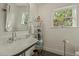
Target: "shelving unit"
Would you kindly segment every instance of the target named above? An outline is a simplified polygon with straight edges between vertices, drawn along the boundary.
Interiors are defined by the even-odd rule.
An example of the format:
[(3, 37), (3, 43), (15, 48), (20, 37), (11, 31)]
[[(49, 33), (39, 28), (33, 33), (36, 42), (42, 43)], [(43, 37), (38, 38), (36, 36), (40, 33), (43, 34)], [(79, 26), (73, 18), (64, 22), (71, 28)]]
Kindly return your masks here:
[(37, 25), (36, 28), (36, 33), (35, 33), (38, 40), (38, 42), (36, 44), (35, 49), (38, 50), (38, 53), (41, 54), (43, 50), (43, 45), (42, 32), (42, 22), (40, 18), (40, 16), (38, 16), (36, 20)]

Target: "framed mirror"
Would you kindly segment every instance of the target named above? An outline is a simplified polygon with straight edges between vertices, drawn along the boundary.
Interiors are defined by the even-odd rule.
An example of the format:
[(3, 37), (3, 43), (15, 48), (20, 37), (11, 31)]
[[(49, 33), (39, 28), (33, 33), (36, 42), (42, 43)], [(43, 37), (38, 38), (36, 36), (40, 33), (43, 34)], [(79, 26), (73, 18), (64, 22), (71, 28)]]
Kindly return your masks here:
[(30, 11), (30, 5), (28, 3), (24, 4), (20, 3), (22, 4), (19, 3), (17, 4), (7, 4), (6, 9), (7, 9), (6, 16), (6, 31), (26, 31), (28, 28), (28, 22)]

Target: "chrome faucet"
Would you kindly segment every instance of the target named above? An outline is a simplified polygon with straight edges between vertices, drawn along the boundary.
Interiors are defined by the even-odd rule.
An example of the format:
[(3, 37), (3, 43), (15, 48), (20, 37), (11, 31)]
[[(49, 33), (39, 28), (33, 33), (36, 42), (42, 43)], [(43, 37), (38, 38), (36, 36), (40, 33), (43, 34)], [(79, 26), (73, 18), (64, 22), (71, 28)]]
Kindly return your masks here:
[(16, 36), (16, 32), (12, 32), (12, 37), (9, 38), (10, 43), (14, 41)]
[(12, 32), (12, 41), (14, 41), (16, 36), (16, 32)]

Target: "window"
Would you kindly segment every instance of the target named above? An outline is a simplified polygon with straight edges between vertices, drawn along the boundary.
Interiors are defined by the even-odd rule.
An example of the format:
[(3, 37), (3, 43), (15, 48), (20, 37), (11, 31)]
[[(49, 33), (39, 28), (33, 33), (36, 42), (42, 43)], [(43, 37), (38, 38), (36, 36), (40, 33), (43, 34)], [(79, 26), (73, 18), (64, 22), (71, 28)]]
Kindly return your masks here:
[(26, 25), (28, 21), (29, 17), (28, 11), (27, 13), (23, 13), (22, 16), (21, 24), (22, 24)]
[(76, 26), (76, 22), (74, 21), (76, 21), (76, 17), (73, 17), (76, 15), (76, 11), (75, 13), (76, 9), (74, 7), (70, 6), (68, 7), (66, 7), (55, 10), (54, 15), (53, 22), (53, 26), (56, 27), (60, 26), (65, 27), (71, 27)]

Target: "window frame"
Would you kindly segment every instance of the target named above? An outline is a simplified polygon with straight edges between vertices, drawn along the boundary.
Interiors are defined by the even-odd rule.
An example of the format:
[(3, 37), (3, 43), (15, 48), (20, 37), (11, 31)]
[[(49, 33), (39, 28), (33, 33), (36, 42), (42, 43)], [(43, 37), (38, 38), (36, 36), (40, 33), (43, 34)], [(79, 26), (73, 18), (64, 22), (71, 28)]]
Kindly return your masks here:
[[(69, 27), (67, 28), (72, 27), (77, 27), (78, 25), (77, 20), (78, 22), (77, 17), (77, 5), (70, 5), (70, 6), (58, 7), (60, 8), (53, 9), (52, 18), (51, 16), (52, 20), (53, 24), (52, 23), (53, 26), (51, 27), (60, 28), (65, 28)], [(66, 8), (72, 8), (72, 22), (73, 22), (72, 26), (54, 26), (54, 21), (53, 23), (54, 19), (54, 13), (55, 15), (56, 11), (61, 10)]]

